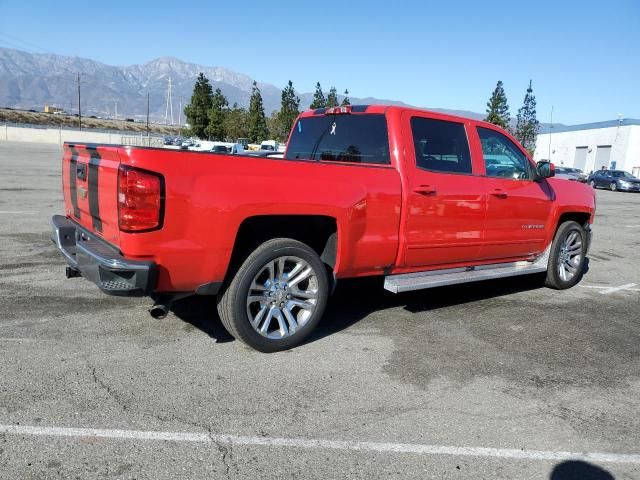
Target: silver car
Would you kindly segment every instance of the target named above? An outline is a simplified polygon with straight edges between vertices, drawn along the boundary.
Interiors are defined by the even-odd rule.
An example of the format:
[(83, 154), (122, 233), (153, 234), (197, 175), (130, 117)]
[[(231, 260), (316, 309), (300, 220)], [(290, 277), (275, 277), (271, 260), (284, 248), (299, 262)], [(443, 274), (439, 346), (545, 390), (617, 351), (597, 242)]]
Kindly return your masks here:
[(588, 175), (581, 170), (577, 168), (565, 167), (555, 167), (555, 177), (558, 178), (586, 183), (587, 181)]

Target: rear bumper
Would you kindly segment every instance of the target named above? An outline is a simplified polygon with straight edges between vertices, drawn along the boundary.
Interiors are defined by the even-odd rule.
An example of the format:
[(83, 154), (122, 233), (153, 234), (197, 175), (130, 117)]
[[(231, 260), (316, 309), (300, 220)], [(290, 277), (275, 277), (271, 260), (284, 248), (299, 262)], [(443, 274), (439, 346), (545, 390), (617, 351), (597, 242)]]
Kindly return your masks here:
[(81, 275), (95, 284), (106, 294), (120, 296), (145, 296), (151, 294), (155, 286), (157, 275), (157, 265), (151, 261), (130, 260), (122, 256), (119, 251), (66, 217), (56, 214), (52, 218), (52, 240), (56, 245), (69, 265), (68, 277)]

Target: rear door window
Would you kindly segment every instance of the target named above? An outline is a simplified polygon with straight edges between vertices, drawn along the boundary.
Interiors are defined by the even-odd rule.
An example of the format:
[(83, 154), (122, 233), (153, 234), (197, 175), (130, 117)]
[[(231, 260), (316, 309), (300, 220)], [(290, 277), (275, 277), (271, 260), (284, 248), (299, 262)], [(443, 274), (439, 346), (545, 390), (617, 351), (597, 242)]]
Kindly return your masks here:
[(287, 148), (285, 159), (291, 159), (318, 160), (373, 164), (390, 164), (389, 146), (386, 117), (381, 114), (343, 114), (341, 115), (323, 115), (300, 118), (294, 126)]
[(416, 159), (416, 166), (421, 169), (433, 171), (463, 174), (472, 174), (471, 158), (464, 124), (460, 123), (420, 117), (412, 117), (411, 123)]

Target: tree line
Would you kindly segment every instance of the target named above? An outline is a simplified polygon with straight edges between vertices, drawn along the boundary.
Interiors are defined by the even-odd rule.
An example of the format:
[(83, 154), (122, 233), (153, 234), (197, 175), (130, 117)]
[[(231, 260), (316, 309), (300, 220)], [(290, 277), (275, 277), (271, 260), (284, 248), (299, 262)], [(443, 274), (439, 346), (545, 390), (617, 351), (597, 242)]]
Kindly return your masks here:
[[(189, 126), (188, 134), (204, 139), (215, 140), (234, 140), (238, 138), (248, 138), (251, 143), (270, 138), (285, 142), (300, 111), (300, 99), (296, 94), (291, 79), (281, 92), (281, 106), (279, 111), (274, 111), (268, 118), (265, 114), (263, 100), (257, 82), (254, 81), (248, 109), (240, 107), (235, 103), (230, 107), (228, 100), (219, 88), (213, 89), (207, 77), (201, 72), (196, 80), (191, 100), (184, 110)], [(509, 131), (528, 151), (533, 152), (540, 126), (536, 116), (536, 101), (530, 80), (521, 108), (517, 111), (515, 129), (512, 129), (508, 103), (502, 80), (498, 82), (487, 104), (486, 116), (485, 120)], [(339, 102), (337, 90), (333, 85), (325, 97), (320, 82), (317, 81), (310, 109), (314, 109), (350, 105), (349, 92), (345, 89), (343, 101)]]
[[(270, 138), (285, 142), (295, 121), (300, 112), (300, 99), (296, 94), (291, 79), (281, 92), (281, 106), (279, 111), (274, 111), (268, 118), (265, 114), (263, 100), (257, 82), (254, 81), (248, 109), (240, 107), (235, 103), (231, 106), (219, 87), (214, 90), (207, 77), (201, 72), (196, 80), (192, 96), (184, 111), (189, 127), (185, 133), (204, 139), (221, 141), (226, 140), (234, 141), (239, 138), (248, 138), (250, 142), (257, 142)], [(343, 105), (349, 105), (348, 90), (345, 90), (343, 100), (339, 104), (337, 90), (332, 86), (326, 98), (318, 81), (312, 102), (309, 108), (313, 109)]]
[(492, 123), (501, 127), (513, 134), (523, 147), (533, 154), (540, 124), (536, 116), (536, 100), (533, 94), (532, 81), (530, 80), (522, 105), (517, 111), (515, 130), (512, 128), (508, 102), (502, 81), (498, 81), (496, 86), (487, 104), (485, 121)]

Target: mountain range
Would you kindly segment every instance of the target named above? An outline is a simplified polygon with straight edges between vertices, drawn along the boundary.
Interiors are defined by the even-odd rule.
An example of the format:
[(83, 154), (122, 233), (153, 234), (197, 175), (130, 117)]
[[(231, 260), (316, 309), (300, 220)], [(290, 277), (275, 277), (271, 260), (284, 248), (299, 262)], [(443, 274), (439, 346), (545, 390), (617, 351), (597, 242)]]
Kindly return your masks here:
[[(76, 73), (80, 72), (82, 114), (111, 117), (117, 114), (118, 118), (142, 118), (146, 116), (147, 102), (147, 93), (149, 94), (150, 114), (151, 120), (164, 122), (167, 114), (167, 95), (169, 78), (172, 86), (173, 123), (178, 123), (179, 111), (190, 98), (197, 75), (203, 71), (214, 88), (220, 88), (231, 104), (236, 103), (247, 108), (254, 79), (222, 67), (209, 67), (186, 62), (173, 57), (161, 57), (143, 64), (127, 66), (112, 66), (89, 59), (51, 54), (40, 54), (5, 48), (0, 48), (0, 106), (41, 111), (45, 104), (61, 107), (69, 112), (77, 112), (77, 86)], [(267, 115), (280, 108), (281, 89), (268, 83), (258, 82)], [(350, 97), (352, 104), (384, 104), (407, 105), (403, 102), (369, 97), (365, 98)], [(466, 111), (430, 108), (434, 110), (474, 118), (484, 118), (484, 114)], [(313, 93), (299, 93), (301, 110), (307, 109), (312, 100)]]

